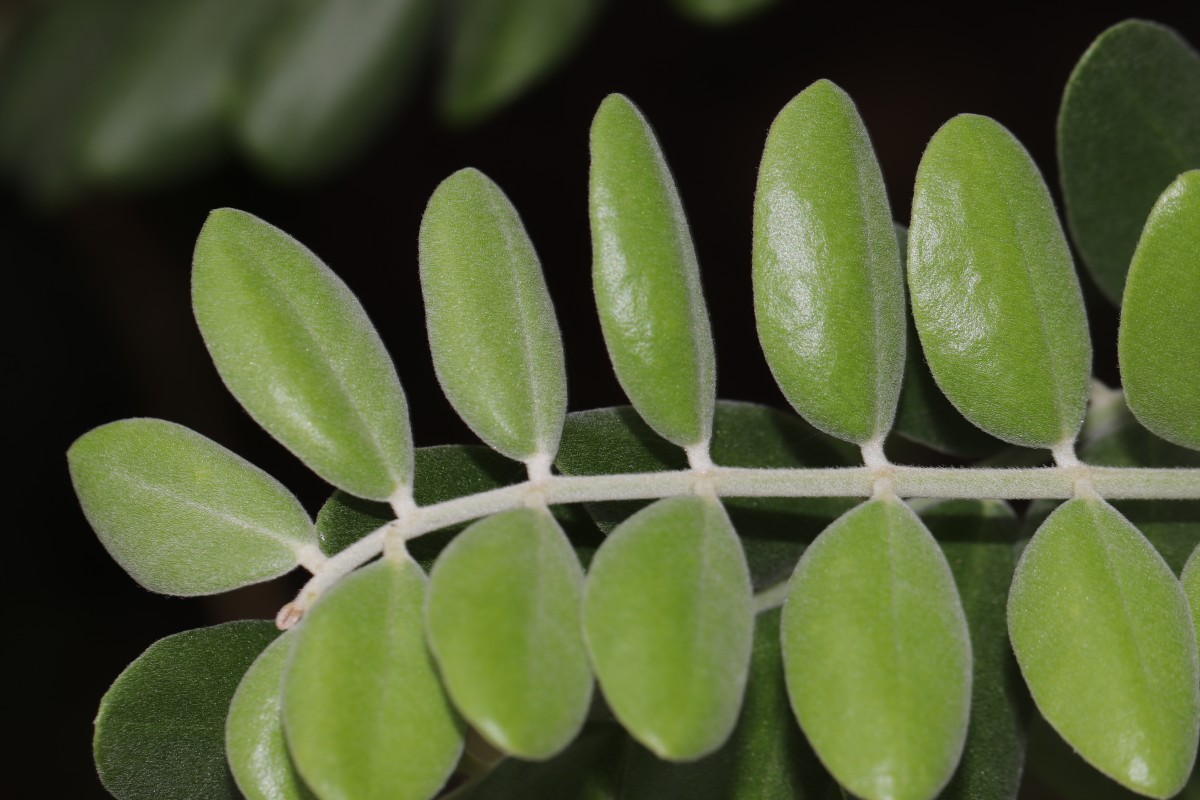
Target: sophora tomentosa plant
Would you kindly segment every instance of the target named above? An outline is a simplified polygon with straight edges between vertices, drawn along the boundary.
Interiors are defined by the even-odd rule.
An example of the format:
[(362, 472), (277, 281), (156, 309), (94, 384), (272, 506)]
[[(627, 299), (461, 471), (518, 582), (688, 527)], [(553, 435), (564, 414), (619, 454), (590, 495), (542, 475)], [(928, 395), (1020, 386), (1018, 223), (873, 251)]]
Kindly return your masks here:
[[(239, 622), (178, 634), (155, 644), (116, 680), (98, 714), (94, 754), (105, 785), (119, 797), (434, 798), (457, 772), (456, 798), (807, 797), (841, 789), (862, 798), (1015, 797), (1025, 750), (1023, 689), (1010, 673), (1010, 645), (1041, 716), (1096, 769), (1137, 793), (1168, 798), (1189, 780), (1200, 734), (1200, 671), (1192, 603), (1200, 602), (1200, 557), (1180, 550), (1200, 519), (1200, 189), (1200, 170), (1170, 181), (1143, 224), (1123, 293), (1120, 357), (1126, 397), (1090, 383), (1091, 340), (1071, 255), (1042, 176), (1018, 141), (995, 120), (966, 114), (948, 121), (930, 141), (917, 174), (910, 229), (896, 227), (867, 132), (850, 98), (830, 81), (818, 81), (785, 106), (768, 133), (755, 202), (753, 276), (758, 338), (780, 388), (799, 416), (717, 399), (713, 347), (697, 261), (677, 190), (650, 125), (626, 97), (606, 98), (592, 123), (590, 199), (596, 301), (611, 361), (633, 407), (567, 414), (564, 349), (537, 255), (516, 211), (498, 186), (474, 169), (452, 174), (432, 195), (421, 227), (418, 256), (434, 365), (447, 398), (488, 448), (413, 448), (398, 374), (356, 297), (315, 255), (281, 231), (240, 210), (213, 211), (196, 244), (192, 295), (200, 329), (224, 382), (256, 421), (337, 489), (314, 522), (282, 485), (218, 444), (171, 422), (134, 418), (93, 429), (69, 450), (70, 469), (84, 510), (108, 551), (145, 588), (182, 596), (224, 591), (305, 567), (313, 576), (276, 622)], [(1051, 466), (915, 467), (892, 462), (884, 448), (897, 425), (904, 436), (962, 455), (1052, 457)], [(1015, 567), (1018, 519), (1003, 499), (1066, 500), (1053, 510), (1034, 503), (1036, 530)]]

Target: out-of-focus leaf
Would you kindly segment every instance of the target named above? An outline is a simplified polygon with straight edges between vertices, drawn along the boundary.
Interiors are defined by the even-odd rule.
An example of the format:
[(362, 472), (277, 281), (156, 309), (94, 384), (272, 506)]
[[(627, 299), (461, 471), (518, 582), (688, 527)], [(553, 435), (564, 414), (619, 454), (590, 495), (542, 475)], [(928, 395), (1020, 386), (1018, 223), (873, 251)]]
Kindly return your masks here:
[(228, 768), (225, 751), (225, 724), (230, 702), (247, 668), (279, 632), (268, 621), (240, 621), (178, 633), (155, 643), (122, 672), (102, 700), (95, 724), (94, 755), (102, 784), (119, 800), (188, 800), (199, 797), (209, 800), (236, 800), (241, 797)]
[(236, 68), (249, 43), (276, 16), (281, 0), (175, 0), (146, 4), (120, 44), (119, 52), (95, 78), (80, 144), (83, 170), (90, 176), (106, 181), (146, 185), (192, 170), (214, 158), (224, 146), (226, 118)]
[(660, 758), (682, 761), (697, 759), (716, 750), (727, 740), (736, 722), (743, 698), (752, 645), (753, 612), (750, 578), (738, 539), (721, 505), (715, 498), (681, 497), (661, 500), (624, 521), (607, 539), (594, 558), (585, 589), (583, 618), (586, 643), (607, 702), (627, 730)]
[(1150, 797), (1167, 798), (1181, 790), (1191, 772), (1200, 736), (1200, 674), (1195, 633), (1184, 592), (1164, 561), (1142, 535), (1113, 508), (1097, 497), (1067, 501), (1048, 518), (1025, 549), (1014, 576), (1008, 607), (1010, 638), (1024, 677), (1043, 716), (1088, 762), (1123, 785)]
[(1119, 353), (1123, 386), (1130, 409), (1144, 426), (1164, 439), (1200, 451), (1200, 334), (1200, 177), (1199, 169), (1184, 173), (1166, 189), (1151, 212), (1133, 258), (1125, 288), (1119, 336)]
[(1006, 600), (1015, 564), (1014, 548), (1020, 524), (1011, 507), (1002, 501), (948, 500), (913, 505), (943, 550), (955, 579), (970, 632), (973, 674), (970, 718), (962, 757), (954, 776), (938, 797), (944, 800), (1014, 800), (1020, 790), (1031, 705), (1008, 642)]
[(496, 184), (476, 169), (463, 169), (441, 182), (431, 198), (422, 219), (419, 241), (420, 272), (430, 344), (437, 377), (450, 402), (475, 433), (494, 449), (513, 459), (524, 460), (538, 454), (552, 458), (557, 449), (567, 405), (566, 376), (561, 335), (538, 257), (514, 206)]
[(568, 540), (547, 510), (523, 508), (504, 512), (476, 522), (454, 539), (439, 557), (431, 573), (425, 616), (428, 639), (451, 698), (471, 726), (501, 751), (531, 760), (545, 760), (562, 751), (579, 733), (588, 714), (594, 684), (580, 625), (580, 610), (585, 576)]
[[(803, 467), (848, 466), (858, 462), (857, 449), (819, 432), (795, 416), (765, 406), (731, 401), (718, 401), (715, 411), (711, 452), (716, 465), (735, 467)], [(852, 498), (723, 498), (724, 503), (745, 550), (755, 590), (763, 590), (789, 577), (806, 544), (859, 500)], [(687, 468), (685, 452), (655, 434), (631, 407), (625, 406), (569, 414), (557, 461), (558, 468), (568, 476), (658, 471)], [(607, 532), (649, 502), (643, 501), (616, 501), (584, 505), (598, 526)]]
[(153, 6), (151, 0), (61, 0), (29, 7), (0, 60), (0, 169), (17, 179), (24, 189), (43, 203), (62, 202), (75, 190), (80, 179), (78, 144), (89, 96), (95, 89), (95, 78), (119, 52), (127, 31), (145, 8)]
[(290, 653), (294, 634), (289, 632), (274, 641), (263, 651), (246, 672), (232, 698), (225, 727), (225, 748), (230, 769), (239, 789), (248, 800), (313, 800), (313, 796), (296, 772), (287, 749), (282, 720), (281, 697), (283, 677)]
[(592, 723), (567, 749), (547, 762), (539, 763), (513, 758), (506, 759), (474, 785), (460, 795), (454, 795), (455, 800), (565, 800), (621, 800), (621, 775), (628, 738), (618, 725), (606, 722)]
[(674, 180), (652, 129), (641, 113), (625, 96), (613, 94), (603, 100), (591, 127), (590, 211), (593, 249), (593, 282), (603, 333), (617, 377), (636, 410), (660, 436), (682, 447), (709, 441), (715, 400), (715, 363), (712, 337), (693, 242)]
[(317, 543), (312, 522), (299, 502), (278, 481), (220, 445), (180, 425), (156, 419), (127, 419), (95, 428), (75, 442), (67, 454), (74, 487), (87, 518), (110, 555), (141, 585), (155, 592), (185, 596), (217, 593), (282, 575), (297, 566), (301, 552)]
[(235, 128), (240, 142), (261, 168), (283, 177), (307, 177), (328, 172), (354, 155), (373, 134), (405, 92), (424, 53), (437, 3), (433, 0), (288, 0), (278, 21), (258, 42), (241, 79)]
[(1063, 96), (1058, 123), (1058, 152), (1067, 218), (1084, 262), (1102, 290), (1112, 302), (1120, 304), (1127, 271), (1144, 223), (1157, 197), (1184, 170), (1200, 168), (1200, 55), (1174, 31), (1156, 23), (1131, 18), (1108, 29), (1095, 40), (1073, 70)]
[(850, 96), (834, 84), (822, 79), (801, 92), (779, 114), (772, 124), (760, 166), (754, 216), (754, 295), (758, 335), (771, 370), (791, 405), (815, 427), (853, 443), (881, 442), (893, 424), (904, 366), (905, 334), (904, 275), (883, 178), (866, 129)]
[(997, 438), (1026, 447), (1050, 447), (1073, 439), (1082, 424), (1091, 369), (1091, 346), (1082, 297), (1069, 251), (1045, 183), (1028, 153), (1006, 129), (987, 117), (960, 115), (944, 125), (927, 145), (918, 173), (909, 234), (907, 268), (913, 313), (925, 357), (940, 388), (966, 418)]
[(444, 692), (426, 642), (421, 619), (427, 579), (415, 562), (384, 559), (345, 578), (316, 603), (301, 623), (284, 683), (283, 706), (288, 748), (303, 779), (319, 797), (364, 800), (427, 800), (436, 795), (453, 771), (463, 748), (464, 726)]
[(805, 552), (792, 579), (782, 619), (783, 653), (788, 692), (793, 710), (819, 758), (841, 785), (866, 800), (934, 798), (951, 778), (964, 748), (971, 699), (972, 655), (966, 619), (947, 560), (924, 525), (901, 500), (875, 499), (849, 512), (822, 534)]
[(779, 1), (777, 0), (671, 0), (680, 13), (698, 22), (715, 25), (729, 24), (760, 12)]
[(211, 213), (197, 241), (192, 280), (193, 308), (206, 345), (225, 384), (257, 422), (327, 481), (353, 495), (383, 501), (412, 480), (412, 449), (405, 398), (389, 355), (357, 298), (341, 280), (309, 250), (282, 231), (245, 212), (224, 208)]
[(602, 0), (457, 0), (449, 4), (450, 39), (441, 94), (442, 113), (451, 123), (466, 124), (480, 120), (514, 98), (569, 56), (591, 27), (602, 5)]

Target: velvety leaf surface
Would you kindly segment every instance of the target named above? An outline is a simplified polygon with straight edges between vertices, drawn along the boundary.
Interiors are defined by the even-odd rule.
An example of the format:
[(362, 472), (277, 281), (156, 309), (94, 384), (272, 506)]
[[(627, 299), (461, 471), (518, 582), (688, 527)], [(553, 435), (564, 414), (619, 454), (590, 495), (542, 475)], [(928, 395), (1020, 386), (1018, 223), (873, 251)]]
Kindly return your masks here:
[(834, 783), (812, 752), (789, 709), (781, 657), (780, 609), (773, 609), (757, 615), (750, 673), (739, 721), (728, 741), (718, 750), (696, 762), (678, 764), (661, 761), (642, 746), (629, 742), (621, 800), (662, 800), (666, 798), (686, 798), (690, 800), (798, 800), (824, 797)]
[(1009, 635), (1024, 676), (1041, 713), (1088, 762), (1122, 784), (1150, 797), (1169, 798), (1182, 788), (1193, 766), (1200, 732), (1200, 678), (1195, 634), (1185, 595), (1167, 565), (1140, 533), (1113, 508), (1097, 498), (1068, 500), (1049, 517), (1025, 549), (1015, 575), (1009, 599)]
[(593, 559), (585, 591), (583, 617), (585, 640), (607, 702), (627, 730), (660, 758), (684, 761), (708, 755), (727, 740), (737, 720), (747, 677), (752, 644), (753, 611), (750, 578), (738, 539), (720, 503), (713, 498), (680, 497), (661, 500), (624, 521), (608, 538)]
[(425, 613), (428, 640), (451, 698), (468, 722), (499, 750), (528, 759), (545, 760), (563, 750), (580, 732), (591, 704), (593, 679), (579, 621), (585, 575), (567, 538), (546, 509), (520, 508), (498, 514), (472, 524), (443, 550), (432, 571)]
[(361, 569), (335, 586), (308, 612), (300, 627), (284, 683), (284, 720), (289, 749), (303, 779), (322, 800), (427, 800), (435, 795), (452, 773), (462, 751), (464, 726), (446, 696), (426, 644), (422, 619), (426, 578), (415, 562), (384, 559)]
[(867, 800), (934, 798), (952, 777), (964, 747), (971, 699), (972, 655), (966, 619), (947, 560), (924, 525), (903, 502), (893, 498), (872, 500), (841, 517), (810, 546), (795, 569), (782, 619), (783, 655), (790, 703), (817, 756), (844, 788)]
[(369, 499), (384, 500), (412, 479), (412, 451), (405, 397), (387, 351), (356, 297), (342, 281), (309, 250), (282, 231), (245, 212), (224, 208), (211, 213), (196, 244), (192, 282), (193, 306), (204, 340), (225, 384), (256, 421), (323, 478), (346, 492)]
[(913, 507), (941, 546), (957, 585), (970, 634), (973, 673), (970, 716), (963, 754), (952, 780), (938, 796), (944, 800), (1014, 800), (1020, 790), (1026, 750), (1027, 730), (1031, 705), (1008, 641), (1006, 600), (1015, 564), (1014, 546), (1019, 529), (1018, 519), (1006, 502), (990, 500), (945, 500), (917, 504)]
[(74, 488), (86, 516), (107, 551), (139, 584), (153, 591), (182, 596), (212, 594), (280, 576), (297, 566), (300, 551), (316, 543), (312, 522), (299, 502), (274, 478), (220, 445), (180, 425), (156, 419), (128, 419), (97, 427), (76, 441), (67, 453)]
[(1145, 427), (1169, 441), (1200, 451), (1200, 242), (1200, 168), (1181, 175), (1164, 192), (1152, 210), (1136, 250), (1126, 284), (1119, 336), (1119, 353), (1123, 387), (1129, 407)]
[[(751, 403), (718, 401), (715, 412), (711, 453), (717, 465), (736, 467), (793, 467), (846, 466), (859, 462), (854, 448), (815, 430), (794, 415)], [(723, 502), (743, 545), (755, 589), (762, 590), (788, 578), (806, 544), (835, 519), (858, 502), (856, 498), (723, 498)], [(653, 432), (630, 406), (569, 413), (556, 465), (566, 475), (612, 474), (687, 468), (685, 453)], [(616, 501), (584, 505), (598, 526), (606, 533), (645, 505), (647, 501)]]
[(1131, 19), (1113, 26), (1099, 36), (1076, 65), (1064, 92), (1058, 123), (1058, 154), (1068, 222), (1084, 261), (1101, 289), (1115, 303), (1120, 303), (1127, 271), (1145, 221), (1157, 197), (1179, 173), (1200, 167), (1200, 55), (1172, 29), (1153, 22)]
[(835, 84), (822, 79), (799, 94), (779, 113), (771, 127), (760, 167), (755, 201), (753, 277), (758, 336), (773, 374), (791, 405), (816, 428), (857, 444), (882, 440), (893, 424), (904, 366), (905, 336), (905, 288), (900, 256), (883, 178), (867, 132), (851, 98)]
[(590, 29), (603, 4), (602, 0), (460, 0), (450, 5), (450, 37), (441, 96), (442, 114), (454, 123), (463, 124), (479, 121), (514, 98), (568, 57)]
[(490, 446), (512, 459), (524, 460), (538, 453), (552, 456), (557, 449), (567, 405), (566, 376), (561, 335), (537, 254), (514, 206), (496, 184), (476, 169), (464, 169), (445, 179), (433, 193), (422, 220), (419, 243), (421, 280), (430, 345), (438, 379), (450, 402), (475, 433)]
[(1181, 581), (1188, 599), (1198, 639), (1200, 641), (1200, 545), (1198, 545), (1189, 558), (1185, 565), (1181, 575)]
[(285, 12), (260, 41), (246, 67), (237, 93), (240, 100), (234, 126), (241, 144), (260, 167), (284, 177), (310, 177), (337, 167), (370, 138), (411, 82), (428, 40), (437, 4), (434, 0), (287, 0)]
[(692, 239), (675, 183), (655, 135), (640, 111), (623, 95), (611, 95), (603, 101), (593, 121), (591, 131), (590, 213), (593, 248), (593, 283), (605, 340), (618, 379), (633, 405), (658, 434), (681, 447), (709, 440), (715, 396), (715, 365), (712, 338)]
[(102, 700), (95, 724), (94, 755), (100, 778), (106, 789), (119, 800), (189, 800), (200, 796), (208, 800), (236, 799), (241, 797), (227, 767), (225, 751), (225, 722), (231, 700), (247, 668), (279, 633), (271, 622), (255, 620), (234, 622), (178, 633), (156, 642), (119, 676)]
[(676, 8), (683, 14), (699, 22), (717, 25), (735, 22), (763, 10), (772, 5), (779, 0), (671, 0)]
[(147, 184), (199, 166), (218, 154), (225, 141), (225, 114), (236, 65), (257, 33), (275, 16), (279, 0), (246, 3), (238, 0), (178, 0), (167, 3), (145, 3), (122, 41), (119, 52), (94, 79), (87, 117), (80, 134), (82, 167), (91, 175), (105, 180)]
[[(938, 452), (962, 458), (971, 459), (994, 455), (1006, 446), (1003, 442), (987, 434), (965, 419), (947, 399), (938, 386), (925, 360), (911, 314), (906, 307), (906, 340), (904, 372), (894, 423), (894, 433), (900, 437)], [(908, 232), (906, 227), (897, 223), (894, 227), (903, 260), (907, 253)]]
[(1006, 129), (985, 116), (961, 115), (946, 123), (929, 142), (918, 171), (909, 235), (907, 267), (913, 313), (924, 354), (939, 387), (966, 418), (997, 438), (1026, 447), (1049, 447), (1073, 438), (1082, 423), (1091, 368), (1091, 347), (1081, 292), (1049, 192), (1029, 154)]
[(312, 800), (313, 796), (297, 774), (287, 749), (282, 719), (282, 681), (295, 634), (290, 632), (273, 641), (253, 663), (242, 679), (232, 699), (225, 725), (225, 748), (230, 769), (239, 789), (248, 800)]

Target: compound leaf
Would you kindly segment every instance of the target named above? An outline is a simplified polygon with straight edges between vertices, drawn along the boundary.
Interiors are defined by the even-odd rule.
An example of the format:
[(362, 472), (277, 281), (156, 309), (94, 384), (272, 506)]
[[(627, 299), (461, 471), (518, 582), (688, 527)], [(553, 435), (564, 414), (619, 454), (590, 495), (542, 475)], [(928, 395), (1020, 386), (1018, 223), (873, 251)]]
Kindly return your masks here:
[(584, 600), (583, 620), (586, 643), (604, 694), (613, 712), (634, 737), (661, 758), (680, 761), (695, 760), (717, 749), (727, 740), (737, 720), (747, 678), (752, 645), (753, 612), (750, 578), (738, 539), (721, 505), (715, 498), (683, 497), (661, 500), (629, 518), (614, 531), (597, 552), (590, 569)]
[(1200, 169), (1181, 174), (1165, 191), (1152, 209), (1136, 250), (1126, 283), (1119, 335), (1119, 353), (1123, 387), (1129, 408), (1145, 427), (1169, 441), (1200, 451), (1200, 345), (1200, 213)]
[(1082, 297), (1069, 252), (1046, 185), (1028, 153), (1006, 129), (987, 117), (960, 115), (944, 125), (928, 144), (918, 172), (909, 234), (907, 268), (914, 318), (925, 356), (938, 385), (966, 418), (997, 438), (1028, 447), (1050, 447), (1073, 439), (1083, 421), (1091, 364), (1091, 346)]
[(235, 130), (242, 147), (268, 172), (287, 177), (308, 177), (333, 170), (365, 143), (410, 84), (426, 45), (437, 4), (434, 0), (288, 0), (280, 18), (259, 41), (240, 80)]
[(590, 29), (602, 6), (602, 0), (458, 0), (450, 6), (450, 38), (441, 96), (442, 113), (447, 119), (458, 124), (468, 124), (482, 119), (514, 98), (569, 56)]
[(754, 294), (758, 335), (771, 370), (789, 402), (807, 420), (821, 430), (857, 444), (882, 440), (893, 424), (904, 369), (905, 335), (904, 275), (882, 174), (865, 127), (850, 97), (833, 83), (822, 79), (798, 95), (777, 116), (769, 133), (759, 172), (754, 225)]
[(313, 796), (297, 774), (288, 752), (283, 728), (281, 698), (283, 676), (291, 651), (294, 634), (290, 632), (278, 638), (261, 653), (244, 675), (231, 701), (225, 728), (225, 748), (230, 769), (239, 789), (248, 800), (312, 800)]
[(184, 596), (211, 594), (274, 578), (295, 568), (302, 553), (316, 544), (314, 526), (299, 501), (272, 477), (218, 444), (182, 426), (157, 419), (128, 419), (97, 427), (76, 441), (67, 453), (71, 477), (83, 511), (109, 554), (140, 584), (151, 591)]
[(591, 135), (590, 212), (593, 248), (593, 281), (605, 342), (619, 381), (638, 412), (657, 433), (677, 445), (688, 446), (709, 441), (715, 397), (715, 365), (713, 345), (693, 243), (678, 192), (656, 137), (640, 111), (623, 95), (611, 95), (603, 101), (593, 121)]
[(419, 242), (421, 279), (431, 351), (438, 379), (450, 402), (475, 433), (489, 445), (511, 459), (524, 460), (538, 453), (553, 457), (561, 435), (567, 400), (566, 377), (561, 336), (538, 257), (515, 208), (499, 187), (476, 169), (463, 169), (442, 182), (431, 197), (422, 220)]
[(1173, 30), (1153, 22), (1131, 19), (1109, 28), (1096, 39), (1075, 67), (1064, 92), (1058, 122), (1058, 154), (1068, 222), (1084, 262), (1108, 299), (1120, 304), (1126, 276), (1141, 229), (1157, 197), (1184, 170), (1200, 168), (1200, 55)]
[(546, 509), (520, 508), (477, 521), (456, 537), (438, 558), (431, 573), (425, 616), (428, 639), (451, 698), (468, 722), (499, 750), (527, 759), (544, 761), (562, 751), (581, 731), (592, 699), (593, 678), (579, 623), (584, 574), (567, 537)]
[(1142, 535), (1112, 507), (1098, 498), (1078, 498), (1062, 504), (1041, 526), (1022, 554), (1011, 588), (1008, 611), (1010, 637), (1023, 674), (1042, 715), (1090, 764), (1125, 786), (1150, 797), (1167, 798), (1181, 790), (1193, 767), (1200, 735), (1200, 675), (1195, 632), (1184, 591), (1165, 562)]
[(446, 696), (427, 646), (421, 620), (427, 579), (415, 562), (385, 558), (345, 578), (316, 603), (301, 623), (284, 683), (283, 701), (285, 729), (290, 752), (304, 781), (322, 798), (426, 800), (435, 796), (451, 775), (462, 751), (465, 727)]
[(411, 481), (412, 453), (406, 401), (390, 357), (356, 297), (340, 279), (309, 250), (282, 231), (245, 212), (222, 208), (211, 213), (196, 244), (192, 284), (194, 310), (203, 338), (225, 384), (254, 419), (323, 478), (353, 495), (383, 501)]
[(952, 777), (964, 747), (972, 689), (972, 653), (966, 619), (946, 558), (917, 516), (899, 500), (894, 498), (869, 501), (843, 516), (812, 543), (796, 567), (782, 615), (783, 657), (791, 706), (820, 760), (844, 788), (868, 800), (928, 800), (936, 796)]
[(123, 671), (102, 699), (95, 724), (94, 755), (100, 778), (106, 789), (119, 800), (184, 800), (197, 797), (236, 800), (241, 797), (225, 761), (225, 724), (230, 702), (247, 668), (279, 633), (271, 622), (254, 620), (233, 622), (179, 633), (156, 642)]

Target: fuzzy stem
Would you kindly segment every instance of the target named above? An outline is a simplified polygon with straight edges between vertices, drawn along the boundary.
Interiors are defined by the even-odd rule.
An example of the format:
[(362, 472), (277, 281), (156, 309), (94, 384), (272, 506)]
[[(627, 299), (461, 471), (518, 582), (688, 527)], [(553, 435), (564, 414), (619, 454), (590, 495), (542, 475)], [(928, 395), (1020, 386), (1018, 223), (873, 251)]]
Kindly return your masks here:
[[(986, 499), (1066, 499), (1075, 496), (1077, 483), (1084, 480), (1096, 494), (1107, 499), (1200, 499), (1200, 469), (1121, 468), (1092, 466), (1076, 462), (1069, 466), (1026, 468), (941, 468), (886, 465), (886, 475), (869, 467), (796, 469), (712, 467), (703, 472), (706, 489), (721, 497), (869, 497), (876, 493), (876, 479), (887, 477), (892, 492), (899, 497)], [(692, 470), (593, 476), (568, 476), (554, 475), (406, 511), (400, 519), (390, 522), (319, 565), (314, 574), (292, 603), (281, 610), (276, 622), (282, 628), (292, 627), (323, 592), (356, 568), (379, 555), (389, 532), (406, 540), (456, 524), (529, 504), (531, 492), (547, 504), (649, 499), (692, 494), (696, 491), (697, 473)]]

